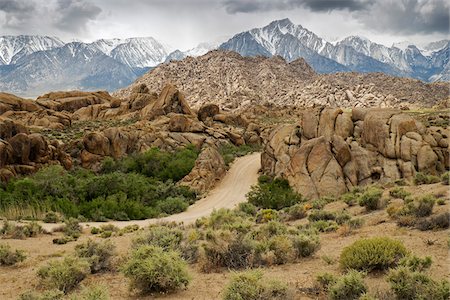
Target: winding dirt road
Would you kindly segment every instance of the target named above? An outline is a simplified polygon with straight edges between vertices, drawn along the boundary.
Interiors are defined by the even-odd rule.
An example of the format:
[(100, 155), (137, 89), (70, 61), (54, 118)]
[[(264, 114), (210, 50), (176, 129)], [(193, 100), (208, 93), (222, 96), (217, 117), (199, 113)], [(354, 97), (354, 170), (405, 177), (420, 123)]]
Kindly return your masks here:
[[(233, 208), (238, 204), (246, 201), (245, 195), (249, 191), (251, 186), (257, 183), (258, 173), (260, 166), (260, 153), (255, 153), (242, 157), (236, 159), (225, 176), (221, 181), (209, 194), (192, 205), (184, 212), (166, 217), (142, 220), (125, 221), (93, 222), (81, 223), (82, 226), (87, 227), (100, 226), (106, 224), (112, 224), (120, 228), (130, 225), (136, 224), (142, 227), (155, 223), (169, 221), (182, 222), (186, 224), (192, 223), (197, 219), (204, 216), (208, 216), (214, 209), (225, 208)], [(46, 223), (42, 225), (45, 230), (50, 231), (61, 225), (57, 224), (50, 224)]]

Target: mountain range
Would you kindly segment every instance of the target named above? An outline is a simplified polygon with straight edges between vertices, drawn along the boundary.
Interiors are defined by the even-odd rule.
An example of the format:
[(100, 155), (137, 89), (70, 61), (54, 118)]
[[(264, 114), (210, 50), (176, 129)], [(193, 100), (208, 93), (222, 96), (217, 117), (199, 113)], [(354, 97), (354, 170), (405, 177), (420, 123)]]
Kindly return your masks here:
[(0, 36), (0, 90), (24, 96), (35, 96), (51, 90), (115, 90), (128, 85), (147, 71), (161, 63), (182, 59), (188, 56), (200, 56), (214, 49), (234, 51), (244, 56), (282, 56), (288, 63), (302, 57), (317, 73), (355, 72), (380, 72), (394, 76), (415, 78), (426, 82), (450, 80), (449, 50), (450, 40), (444, 40), (422, 45), (413, 45), (409, 43), (398, 43), (390, 47), (375, 43), (363, 37), (351, 36), (334, 43), (329, 42), (300, 25), (293, 24), (288, 18), (271, 22), (266, 26), (239, 33), (222, 43), (203, 43), (194, 48), (184, 51), (177, 50), (173, 51), (166, 45), (150, 37), (122, 39), (101, 39), (91, 43), (75, 42), (65, 43), (56, 37), (40, 36)]

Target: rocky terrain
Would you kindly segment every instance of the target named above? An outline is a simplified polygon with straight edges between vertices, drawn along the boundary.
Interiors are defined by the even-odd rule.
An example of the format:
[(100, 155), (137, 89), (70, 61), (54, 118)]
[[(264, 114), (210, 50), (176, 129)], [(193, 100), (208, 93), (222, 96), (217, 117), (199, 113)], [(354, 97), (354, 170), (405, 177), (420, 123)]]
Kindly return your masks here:
[(350, 112), (345, 112), (338, 108), (319, 108), (304, 111), (300, 120), (293, 124), (281, 125), (272, 132), (265, 146), (262, 156), (262, 169), (265, 174), (288, 179), (295, 190), (309, 198), (318, 198), (326, 196), (337, 196), (350, 191), (357, 186), (391, 182), (403, 178), (412, 182), (416, 172), (437, 175), (449, 170), (449, 144), (450, 130), (446, 128), (432, 126), (428, 128), (409, 115), (394, 109), (354, 109)]
[(153, 91), (160, 91), (167, 82), (172, 82), (183, 92), (187, 95), (187, 100), (193, 107), (197, 108), (206, 103), (214, 103), (225, 109), (234, 109), (268, 102), (279, 106), (290, 105), (310, 107), (316, 105), (322, 105), (345, 108), (358, 107), (405, 107), (414, 108), (431, 107), (442, 101), (447, 101), (449, 97), (448, 85), (444, 83), (436, 83), (428, 84), (417, 80), (390, 76), (380, 73), (361, 74), (357, 73), (340, 73), (324, 75), (316, 74), (313, 70), (302, 58), (288, 63), (280, 57), (265, 58), (261, 57), (243, 57), (236, 53), (223, 51), (212, 51), (204, 55), (196, 58), (189, 57), (181, 61), (174, 61), (162, 64), (137, 80), (130, 86), (114, 93), (119, 98), (128, 97), (137, 85), (145, 84)]
[(120, 99), (112, 97), (106, 92), (57, 92), (46, 94), (33, 101), (20, 98), (10, 94), (0, 94), (0, 122), (1, 126), (0, 169), (1, 179), (6, 181), (15, 176), (33, 173), (46, 164), (62, 164), (67, 170), (75, 165), (98, 170), (102, 159), (109, 156), (117, 159), (136, 152), (142, 152), (154, 147), (166, 150), (173, 150), (183, 146), (192, 145), (202, 151), (193, 170), (183, 181), (202, 192), (213, 186), (215, 181), (223, 176), (225, 169), (224, 161), (216, 150), (219, 145), (231, 143), (238, 146), (246, 144), (261, 145), (260, 128), (240, 115), (221, 112), (218, 106), (213, 104), (202, 106), (198, 111), (193, 111), (185, 100), (184, 95), (171, 85), (165, 86), (159, 95), (151, 91), (143, 84), (136, 88), (128, 99)]

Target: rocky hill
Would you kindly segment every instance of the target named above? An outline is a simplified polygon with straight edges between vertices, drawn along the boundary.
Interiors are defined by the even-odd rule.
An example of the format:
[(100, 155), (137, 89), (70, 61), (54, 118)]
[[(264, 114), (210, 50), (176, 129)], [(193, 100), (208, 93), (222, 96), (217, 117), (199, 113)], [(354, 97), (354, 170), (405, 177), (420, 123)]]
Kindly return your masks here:
[(449, 93), (447, 85), (443, 83), (426, 84), (418, 80), (395, 77), (379, 73), (360, 74), (356, 73), (316, 74), (310, 66), (302, 59), (298, 59), (289, 63), (280, 57), (243, 57), (234, 52), (220, 51), (212, 51), (204, 55), (196, 58), (189, 57), (179, 61), (173, 61), (162, 64), (137, 80), (130, 86), (115, 93), (116, 97), (125, 97), (129, 96), (134, 87), (144, 83), (153, 91), (160, 91), (165, 84), (169, 82), (174, 84), (187, 95), (188, 103), (194, 107), (199, 107), (205, 103), (216, 103), (224, 109), (234, 109), (267, 102), (282, 106), (287, 105), (305, 106), (324, 105), (336, 107), (431, 107), (443, 100), (448, 99)]

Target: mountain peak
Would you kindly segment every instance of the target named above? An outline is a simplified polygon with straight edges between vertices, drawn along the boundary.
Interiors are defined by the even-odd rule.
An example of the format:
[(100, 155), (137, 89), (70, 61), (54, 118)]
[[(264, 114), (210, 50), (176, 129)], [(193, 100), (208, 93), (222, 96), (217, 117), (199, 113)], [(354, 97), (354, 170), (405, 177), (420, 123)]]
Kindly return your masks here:
[[(295, 25), (289, 18), (285, 18), (283, 19), (272, 21), (269, 25), (269, 27), (273, 26), (277, 26), (278, 25), (280, 27), (294, 26)], [(300, 27), (302, 26), (298, 25), (296, 26), (300, 26)]]

